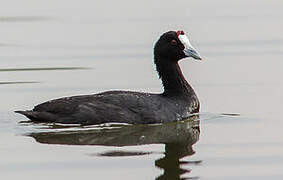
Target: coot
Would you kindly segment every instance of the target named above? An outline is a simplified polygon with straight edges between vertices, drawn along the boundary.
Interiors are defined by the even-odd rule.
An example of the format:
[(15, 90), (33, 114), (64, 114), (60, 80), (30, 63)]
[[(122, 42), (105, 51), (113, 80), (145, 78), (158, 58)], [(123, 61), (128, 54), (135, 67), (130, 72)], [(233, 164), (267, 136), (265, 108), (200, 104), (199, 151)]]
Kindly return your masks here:
[(197, 51), (194, 49), (189, 40), (183, 31), (169, 31), (162, 35), (155, 45), (154, 50), (154, 61), (156, 69), (163, 84), (164, 92), (160, 94), (145, 93), (126, 91), (109, 91), (96, 94), (66, 97), (49, 101), (35, 106), (33, 110), (25, 111), (14, 111), (24, 115), (34, 122), (50, 122), (70, 124), (79, 124), (88, 125), (112, 122), (138, 124), (162, 123), (180, 120), (189, 116), (190, 114), (199, 112), (199, 101), (193, 89), (185, 79), (179, 66), (178, 61), (186, 57), (192, 57), (200, 60), (201, 58)]

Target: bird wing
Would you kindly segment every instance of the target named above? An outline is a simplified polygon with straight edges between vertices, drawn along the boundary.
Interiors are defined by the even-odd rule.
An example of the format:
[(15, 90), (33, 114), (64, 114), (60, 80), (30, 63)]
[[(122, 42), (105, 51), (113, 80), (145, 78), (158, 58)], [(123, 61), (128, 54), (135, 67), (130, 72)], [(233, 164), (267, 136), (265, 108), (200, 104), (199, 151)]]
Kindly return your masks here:
[[(162, 115), (157, 115), (160, 109), (163, 107), (161, 102), (152, 97), (158, 96), (151, 94), (141, 93), (122, 91), (111, 91), (92, 95), (87, 95), (67, 97), (53, 100), (37, 105), (33, 110), (34, 113), (36, 113), (37, 117), (40, 117), (40, 113), (46, 117), (46, 113), (50, 114), (51, 119), (56, 116), (54, 122), (71, 123), (92, 124), (96, 124), (108, 122), (123, 122), (127, 121), (129, 123), (149, 123), (156, 122), (156, 117), (162, 117)], [(151, 97), (150, 101), (147, 100)]]

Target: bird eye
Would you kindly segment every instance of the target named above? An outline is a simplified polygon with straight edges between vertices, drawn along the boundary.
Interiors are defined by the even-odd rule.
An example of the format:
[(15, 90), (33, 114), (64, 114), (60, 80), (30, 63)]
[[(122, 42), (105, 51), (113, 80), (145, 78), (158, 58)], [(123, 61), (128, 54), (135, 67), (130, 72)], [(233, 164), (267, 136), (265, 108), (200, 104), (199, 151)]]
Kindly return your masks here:
[(172, 45), (177, 45), (177, 41), (173, 39), (171, 42)]

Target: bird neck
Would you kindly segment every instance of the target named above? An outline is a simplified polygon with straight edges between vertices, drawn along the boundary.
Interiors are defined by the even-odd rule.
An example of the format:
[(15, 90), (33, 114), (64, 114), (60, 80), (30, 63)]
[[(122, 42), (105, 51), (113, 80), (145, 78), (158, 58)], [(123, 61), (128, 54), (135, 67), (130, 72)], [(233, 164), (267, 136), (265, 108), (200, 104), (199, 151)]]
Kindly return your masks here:
[(158, 72), (159, 76), (162, 81), (162, 82), (164, 89), (163, 95), (171, 95), (169, 96), (175, 95), (182, 96), (187, 96), (191, 94), (194, 94), (194, 90), (192, 88), (188, 83), (184, 77), (179, 65), (177, 61), (173, 61), (166, 59), (161, 59), (157, 56), (155, 59), (156, 68)]

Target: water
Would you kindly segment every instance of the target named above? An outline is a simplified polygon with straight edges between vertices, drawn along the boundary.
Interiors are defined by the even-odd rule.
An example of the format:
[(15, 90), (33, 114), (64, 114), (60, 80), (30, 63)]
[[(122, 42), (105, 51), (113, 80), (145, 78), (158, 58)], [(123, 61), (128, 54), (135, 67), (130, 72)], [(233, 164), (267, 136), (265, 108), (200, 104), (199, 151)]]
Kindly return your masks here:
[[(282, 64), (283, 53), (282, 14), (283, 2), (276, 0), (226, 1), (222, 0), (208, 1), (119, 1), (45, 1), (31, 0), (27, 1), (11, 0), (0, 6), (0, 12), (0, 105), (0, 175), (6, 179), (76, 179), (84, 177), (99, 179), (218, 179), (283, 179), (282, 107), (283, 77)], [(161, 86), (152, 63), (152, 50), (154, 43), (164, 31), (182, 29), (188, 32), (193, 45), (201, 54), (204, 60), (199, 62), (186, 59), (181, 62), (182, 71), (196, 91), (201, 101), (201, 112), (199, 116), (182, 122), (150, 126), (110, 125), (85, 127), (42, 124), (19, 123), (26, 120), (23, 116), (13, 113), (14, 110), (30, 109), (35, 105), (44, 101), (64, 96), (94, 93), (114, 89), (123, 89), (139, 91), (160, 92)]]

